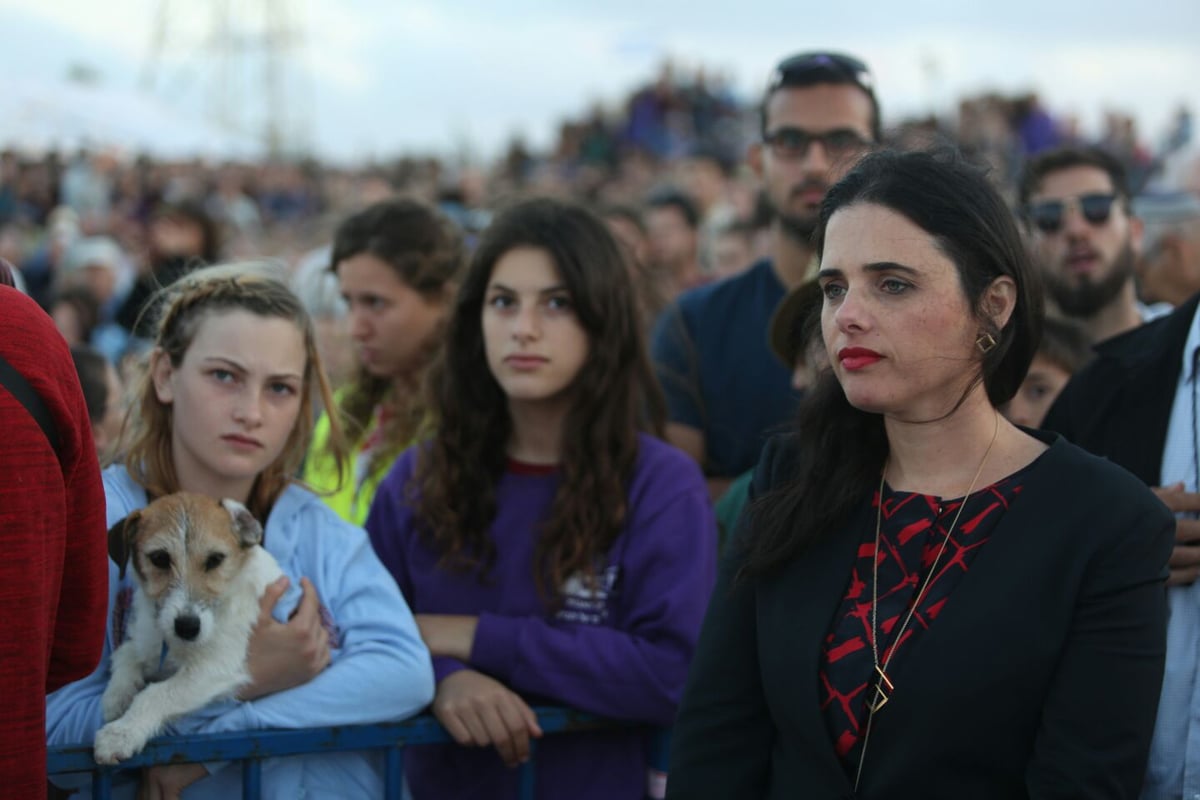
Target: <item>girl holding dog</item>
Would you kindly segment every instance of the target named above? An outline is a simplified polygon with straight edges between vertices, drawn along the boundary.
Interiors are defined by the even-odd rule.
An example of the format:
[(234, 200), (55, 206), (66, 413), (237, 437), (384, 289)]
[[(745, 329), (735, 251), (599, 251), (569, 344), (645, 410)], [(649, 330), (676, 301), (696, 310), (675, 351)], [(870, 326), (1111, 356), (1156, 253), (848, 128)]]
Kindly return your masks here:
[[(661, 725), (671, 724), (715, 572), (716, 530), (702, 474), (687, 456), (657, 439), (662, 403), (645, 354), (633, 288), (620, 248), (599, 219), (578, 207), (552, 200), (530, 200), (504, 210), (482, 236), (448, 322), (446, 351), (430, 378), (439, 421), (431, 441), (405, 451), (378, 490), (366, 525), (376, 550), (400, 584), (433, 655), (437, 689), (433, 712), (461, 746), (414, 749), (405, 755), (414, 798), (513, 798), (517, 790), (515, 766), (529, 757), (530, 741), (542, 735), (530, 705), (557, 703), (612, 718)], [(641, 798), (646, 782), (645, 735), (637, 730), (571, 734), (541, 741), (535, 763), (539, 798)]]
[[(374, 554), (363, 531), (339, 519), (319, 497), (293, 481), (308, 446), (314, 397), (330, 398), (316, 350), (312, 324), (299, 301), (280, 278), (264, 268), (236, 265), (195, 271), (166, 288), (154, 346), (124, 433), (124, 461), (104, 470), (109, 525), (146, 505), (149, 498), (183, 490), (236, 500), (249, 508), (265, 529), (263, 545), (276, 559), (286, 576), (266, 590), (247, 658), (252, 681), (236, 698), (215, 703), (173, 724), (174, 733), (310, 727), (396, 720), (419, 711), (433, 696), (429, 657), (406, 604)], [(100, 701), (108, 678), (110, 654), (123, 639), (132, 575), (119, 581), (117, 566), (110, 563), (109, 624), (101, 666), (90, 676), (48, 697), (47, 733), (51, 744), (90, 742), (102, 723)], [(352, 753), (264, 763), (264, 795), (278, 798), (380, 796), (382, 777), (374, 756)], [(240, 771), (193, 765), (154, 768), (144, 778), (143, 797), (172, 797), (183, 787), (199, 781), (188, 797), (236, 797)]]

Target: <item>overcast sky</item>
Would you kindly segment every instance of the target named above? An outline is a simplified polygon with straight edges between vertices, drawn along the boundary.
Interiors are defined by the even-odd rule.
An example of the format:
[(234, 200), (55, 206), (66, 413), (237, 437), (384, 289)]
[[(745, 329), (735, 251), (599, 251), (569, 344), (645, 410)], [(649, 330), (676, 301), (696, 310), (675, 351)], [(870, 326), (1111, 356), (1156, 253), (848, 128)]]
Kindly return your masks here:
[[(561, 117), (580, 114), (594, 103), (613, 104), (654, 75), (664, 58), (725, 74), (741, 96), (755, 99), (773, 63), (791, 52), (819, 48), (843, 49), (867, 59), (876, 74), (886, 122), (932, 110), (947, 112), (966, 92), (1036, 89), (1054, 112), (1076, 114), (1087, 132), (1098, 131), (1103, 110), (1116, 107), (1136, 114), (1145, 140), (1155, 143), (1181, 102), (1200, 112), (1200, 0), (1014, 0), (982, 3), (965, 0), (924, 0), (919, 4), (880, 0), (804, 3), (769, 0), (557, 0), (172, 0), (0, 0), (0, 20), (6, 44), (0, 51), (0, 91), (16, 82), (50, 87), (62, 81), (72, 65), (88, 67), (109, 90), (132, 91), (149, 83), (158, 100), (189, 116), (216, 115), (223, 95), (226, 118), (259, 131), (268, 99), (261, 53), (263, 6), (274, 5), (289, 12), (276, 27), (289, 41), (279, 96), (290, 105), (285, 124), (307, 136), (319, 154), (347, 161), (413, 152), (494, 154), (516, 133), (538, 148), (550, 143)], [(222, 6), (228, 9), (233, 54), (218, 58), (215, 33)], [(165, 20), (157, 53), (153, 46), (157, 20)]]

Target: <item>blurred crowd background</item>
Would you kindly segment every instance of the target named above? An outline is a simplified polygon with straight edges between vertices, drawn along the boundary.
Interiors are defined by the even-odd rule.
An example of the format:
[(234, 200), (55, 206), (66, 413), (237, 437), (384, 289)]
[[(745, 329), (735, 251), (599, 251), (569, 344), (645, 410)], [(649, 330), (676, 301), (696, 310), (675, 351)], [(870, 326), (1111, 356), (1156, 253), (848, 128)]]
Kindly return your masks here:
[[(149, 288), (190, 260), (276, 259), (295, 272), (318, 318), (330, 320), (328, 361), (336, 379), (350, 373), (352, 355), (338, 343), (336, 283), (326, 278), (328, 241), (339, 219), (377, 200), (401, 193), (435, 203), (471, 234), (483, 229), (496, 205), (514, 194), (533, 192), (580, 199), (602, 212), (641, 265), (650, 316), (683, 288), (738, 272), (762, 255), (769, 216), (744, 158), (747, 145), (759, 134), (758, 97), (740, 97), (720, 78), (702, 69), (677, 70), (668, 63), (621, 99), (575, 113), (561, 121), (554, 146), (539, 151), (516, 139), (493, 164), (461, 163), (429, 157), (405, 157), (353, 167), (297, 158), (254, 161), (171, 160), (95, 146), (68, 151), (7, 149), (0, 153), (0, 256), (17, 266), (25, 289), (51, 311), (71, 343), (90, 343), (115, 362), (131, 351), (129, 334), (138, 332), (128, 309), (139, 307)], [(1141, 131), (1133, 115), (1109, 109), (1099, 135), (1085, 139), (1077, 119), (1045, 106), (1036, 94), (1007, 95), (990, 93), (960, 98), (953, 116), (892, 119), (883, 109), (887, 138), (902, 147), (951, 142), (990, 166), (993, 179), (1010, 198), (1023, 160), (1040, 151), (1066, 143), (1099, 143), (1126, 164), (1135, 194), (1152, 195), (1168, 177), (1173, 188), (1200, 191), (1200, 175), (1182, 175), (1172, 164), (1194, 150), (1192, 109), (1180, 107), (1165, 130)]]

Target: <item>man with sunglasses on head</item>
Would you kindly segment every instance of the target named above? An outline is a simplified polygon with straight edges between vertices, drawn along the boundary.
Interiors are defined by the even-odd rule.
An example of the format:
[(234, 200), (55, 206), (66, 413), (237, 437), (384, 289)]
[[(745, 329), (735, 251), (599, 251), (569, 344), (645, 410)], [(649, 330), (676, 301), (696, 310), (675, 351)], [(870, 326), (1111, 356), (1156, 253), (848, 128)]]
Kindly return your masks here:
[(872, 75), (862, 61), (841, 53), (812, 52), (799, 54), (781, 61), (772, 73), (761, 108), (759, 140), (749, 145), (747, 164), (758, 175), (774, 218), (770, 230), (770, 256), (736, 276), (685, 292), (659, 316), (652, 338), (652, 354), (669, 406), (668, 441), (692, 455), (705, 470), (714, 500), (720, 497), (733, 479), (755, 465), (766, 436), (793, 417), (797, 396), (790, 386), (791, 374), (770, 352), (767, 332), (773, 312), (786, 293), (816, 272), (811, 238), (825, 193), (881, 136), (880, 113)]
[(1019, 185), (1020, 205), (1036, 258), (1041, 264), (1049, 297), (1063, 314), (1078, 321), (1094, 344), (1136, 327), (1171, 310), (1165, 306), (1144, 307), (1138, 300), (1134, 277), (1143, 234), (1142, 222), (1131, 212), (1131, 198), (1125, 171), (1119, 161), (1101, 148), (1069, 147), (1043, 153), (1027, 163)]

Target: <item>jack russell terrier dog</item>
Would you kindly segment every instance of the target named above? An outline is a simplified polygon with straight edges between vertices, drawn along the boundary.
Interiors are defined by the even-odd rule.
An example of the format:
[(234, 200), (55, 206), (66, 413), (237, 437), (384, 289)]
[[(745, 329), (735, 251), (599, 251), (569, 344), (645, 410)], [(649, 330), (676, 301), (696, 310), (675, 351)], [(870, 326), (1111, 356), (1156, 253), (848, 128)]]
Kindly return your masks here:
[(101, 701), (105, 724), (94, 738), (95, 762), (109, 765), (134, 756), (170, 721), (218, 699), (231, 696), (251, 679), (246, 664), (248, 640), (259, 614), (259, 600), (267, 586), (283, 574), (274, 558), (262, 546), (263, 528), (242, 504), (227, 499), (219, 501), (199, 494), (181, 492), (161, 497), (115, 524), (108, 533), (110, 555), (124, 577), (127, 562), (131, 560), (137, 584), (132, 603), (132, 620), (129, 638), (113, 652), (110, 681)]

